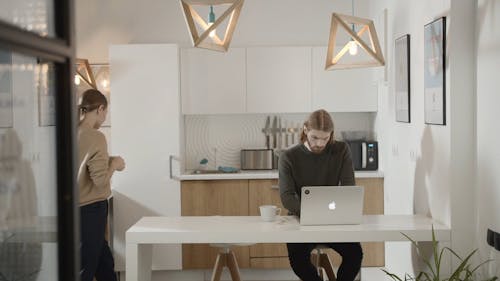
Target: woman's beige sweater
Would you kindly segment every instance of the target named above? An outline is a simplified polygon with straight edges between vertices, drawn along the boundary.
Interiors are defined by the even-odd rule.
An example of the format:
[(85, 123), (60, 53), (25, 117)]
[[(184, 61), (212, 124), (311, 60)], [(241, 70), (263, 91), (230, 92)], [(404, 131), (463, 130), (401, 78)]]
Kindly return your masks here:
[(110, 182), (107, 176), (110, 159), (108, 153), (106, 140), (104, 134), (95, 129), (80, 128), (78, 132), (78, 144), (79, 166), (77, 179), (79, 188), (79, 205), (82, 206), (107, 199), (111, 194)]

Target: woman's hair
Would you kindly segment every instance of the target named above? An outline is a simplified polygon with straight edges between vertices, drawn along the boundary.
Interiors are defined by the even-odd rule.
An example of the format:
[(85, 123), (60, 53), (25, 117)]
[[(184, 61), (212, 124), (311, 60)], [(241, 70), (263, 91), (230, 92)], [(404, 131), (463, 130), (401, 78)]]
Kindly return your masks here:
[(82, 95), (81, 102), (79, 106), (79, 110), (80, 114), (82, 114), (93, 111), (97, 109), (102, 105), (105, 109), (107, 107), (108, 103), (105, 96), (99, 91), (95, 89), (90, 89), (85, 91)]
[[(330, 144), (334, 142), (334, 124), (332, 119), (330, 115), (326, 110), (321, 109), (315, 111), (310, 114), (308, 118), (303, 125), (309, 130), (317, 130), (325, 132), (331, 132), (329, 142)], [(303, 129), (300, 140), (304, 143), (307, 139), (307, 136)]]

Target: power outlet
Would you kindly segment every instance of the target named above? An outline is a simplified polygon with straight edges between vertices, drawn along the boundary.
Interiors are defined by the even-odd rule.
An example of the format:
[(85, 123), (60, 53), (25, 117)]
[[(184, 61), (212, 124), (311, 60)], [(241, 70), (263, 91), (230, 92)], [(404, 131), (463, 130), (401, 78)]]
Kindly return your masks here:
[(399, 156), (399, 149), (397, 144), (393, 144), (392, 147), (392, 155), (395, 157)]
[(500, 233), (494, 231), (490, 229), (488, 229), (487, 232), (487, 243), (498, 251), (500, 251)]

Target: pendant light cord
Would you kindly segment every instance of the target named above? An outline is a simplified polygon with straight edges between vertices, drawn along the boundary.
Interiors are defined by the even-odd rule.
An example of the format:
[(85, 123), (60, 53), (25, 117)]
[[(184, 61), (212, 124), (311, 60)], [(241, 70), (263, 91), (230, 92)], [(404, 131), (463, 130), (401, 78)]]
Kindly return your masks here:
[[(351, 0), (352, 6), (352, 15), (354, 18), (354, 0)], [(356, 32), (355, 29), (355, 27), (353, 23), (352, 26), (352, 31), (355, 32)]]

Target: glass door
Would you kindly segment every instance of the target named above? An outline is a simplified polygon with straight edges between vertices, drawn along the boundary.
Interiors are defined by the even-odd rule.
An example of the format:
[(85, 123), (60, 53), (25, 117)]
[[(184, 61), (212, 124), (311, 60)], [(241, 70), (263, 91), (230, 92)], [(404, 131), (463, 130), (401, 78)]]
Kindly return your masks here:
[(73, 18), (73, 1), (43, 0), (2, 0), (0, 4), (0, 280), (79, 280), (79, 229), (75, 167), (75, 148), (76, 106), (72, 83), (74, 59)]

